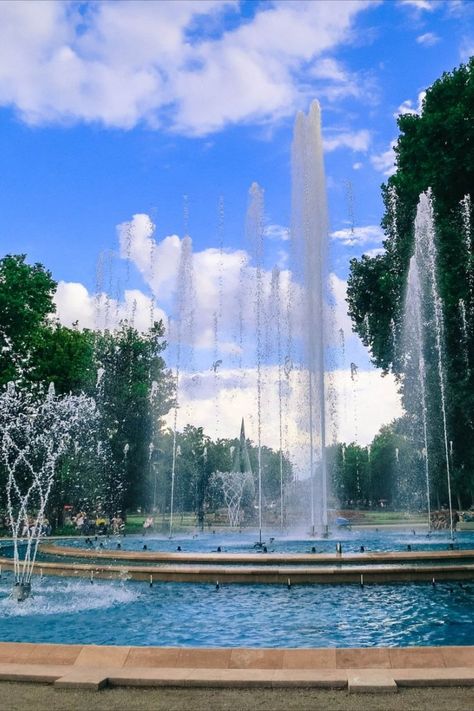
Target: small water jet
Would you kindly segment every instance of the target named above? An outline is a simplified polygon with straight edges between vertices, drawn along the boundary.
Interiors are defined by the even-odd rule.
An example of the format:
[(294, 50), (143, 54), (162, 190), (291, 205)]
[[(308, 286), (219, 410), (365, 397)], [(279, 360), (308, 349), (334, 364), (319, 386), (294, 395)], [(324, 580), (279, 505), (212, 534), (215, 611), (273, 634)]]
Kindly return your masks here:
[(247, 445), (245, 431), (244, 420), (242, 419), (240, 436), (238, 445), (233, 452), (233, 464), (232, 471), (228, 472), (215, 472), (213, 476), (214, 480), (221, 486), (228, 513), (229, 524), (231, 528), (236, 528), (241, 525), (241, 504), (244, 493), (246, 489), (253, 491), (253, 477)]
[(6, 488), (8, 516), (13, 539), (14, 581), (12, 596), (18, 602), (24, 601), (31, 594), (31, 580), (41, 538), (46, 531), (46, 507), (59, 463), (71, 447), (89, 446), (88, 442), (94, 441), (91, 435), (97, 423), (97, 413), (94, 400), (84, 395), (57, 397), (52, 384), (46, 393), (27, 391), (10, 382), (0, 396), (1, 461), (7, 472), (7, 484)]

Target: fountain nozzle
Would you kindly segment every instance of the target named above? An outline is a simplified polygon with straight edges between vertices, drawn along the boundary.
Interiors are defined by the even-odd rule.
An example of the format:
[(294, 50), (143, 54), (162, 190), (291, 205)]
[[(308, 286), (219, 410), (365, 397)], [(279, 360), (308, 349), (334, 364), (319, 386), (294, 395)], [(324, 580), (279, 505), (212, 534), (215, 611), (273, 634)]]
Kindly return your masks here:
[(22, 602), (30, 596), (31, 592), (31, 583), (26, 583), (16, 582), (14, 587), (12, 591), (12, 597), (18, 602)]

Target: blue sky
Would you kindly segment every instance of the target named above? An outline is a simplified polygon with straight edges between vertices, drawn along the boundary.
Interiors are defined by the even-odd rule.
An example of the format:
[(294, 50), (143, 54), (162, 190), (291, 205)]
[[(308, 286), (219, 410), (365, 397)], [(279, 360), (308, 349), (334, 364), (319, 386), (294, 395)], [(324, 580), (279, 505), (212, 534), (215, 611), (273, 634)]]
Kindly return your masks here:
[[(187, 195), (189, 232), (198, 253), (217, 246), (218, 201), (221, 195), (225, 202), (225, 247), (230, 251), (245, 249), (244, 224), (249, 186), (256, 180), (265, 190), (266, 219), (274, 237), (283, 234), (290, 217), (290, 153), (292, 128), (296, 110), (307, 110), (313, 97), (322, 105), (334, 272), (344, 284), (350, 257), (380, 248), (381, 184), (393, 166), (390, 144), (397, 137), (396, 114), (418, 110), (421, 92), (443, 73), (465, 61), (474, 50), (474, 3), (469, 0), (394, 0), (243, 2), (222, 0), (103, 2), (5, 2), (0, 3), (0, 252), (27, 253), (29, 260), (45, 263), (58, 281), (82, 284), (90, 299), (94, 293), (97, 256), (102, 250), (118, 251), (117, 226), (129, 222), (134, 214), (147, 214), (156, 225), (155, 242), (173, 234), (184, 235), (183, 196)], [(266, 264), (284, 260), (285, 241), (268, 238)], [(130, 270), (128, 286), (147, 291), (139, 258)], [(68, 291), (59, 313), (74, 312), (74, 294)], [(347, 245), (347, 230), (353, 221), (356, 239)], [(368, 360), (357, 344), (352, 345), (365, 368)], [(166, 290), (156, 295), (163, 308), (170, 295)], [(76, 309), (86, 308), (78, 297)]]

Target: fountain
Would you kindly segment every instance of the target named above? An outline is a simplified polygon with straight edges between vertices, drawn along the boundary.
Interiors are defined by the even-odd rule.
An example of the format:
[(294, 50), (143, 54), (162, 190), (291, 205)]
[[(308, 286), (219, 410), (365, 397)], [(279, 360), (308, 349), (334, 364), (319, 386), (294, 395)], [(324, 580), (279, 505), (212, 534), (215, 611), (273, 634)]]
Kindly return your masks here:
[[(174, 496), (178, 450), (177, 437), (180, 379), (182, 364), (182, 355), (183, 347), (187, 345), (192, 348), (194, 337), (194, 282), (193, 265), (192, 240), (187, 234), (182, 241), (176, 288), (176, 309), (177, 313), (176, 328), (176, 333), (173, 333), (176, 345), (175, 382), (176, 400), (173, 415), (173, 432), (172, 455), (171, 483), (169, 531), (169, 538), (173, 536)], [(170, 332), (172, 330), (170, 321)]]
[(420, 405), (422, 425), (427, 504), (430, 518), (431, 451), (437, 439), (436, 425), (438, 420), (435, 409), (438, 402), (441, 415), (439, 426), (446, 478), (449, 514), (449, 527), (451, 540), (454, 536), (451, 484), (451, 465), (450, 460), (446, 400), (446, 380), (443, 361), (444, 337), (444, 325), (443, 308), (438, 286), (436, 245), (435, 240), (435, 227), (431, 195), (429, 191), (420, 195), (415, 221), (414, 240), (414, 252), (409, 266), (406, 299), (403, 323), (405, 359), (405, 395), (411, 397), (416, 397), (413, 392), (409, 393), (407, 385), (410, 380), (411, 385), (419, 384)]
[(229, 524), (231, 528), (235, 528), (241, 525), (241, 504), (244, 493), (246, 489), (253, 493), (254, 484), (252, 470), (247, 445), (245, 430), (244, 419), (242, 419), (239, 441), (237, 446), (232, 451), (233, 456), (232, 471), (226, 472), (214, 472), (213, 477), (214, 481), (220, 485), (223, 493), (228, 512)]
[[(326, 428), (326, 403), (327, 395), (325, 381), (326, 361), (325, 356), (328, 328), (328, 300), (327, 269), (328, 225), (319, 102), (313, 101), (308, 116), (300, 112), (296, 118), (292, 151), (292, 220), (291, 235), (293, 251), (293, 277), (300, 287), (297, 307), (301, 318), (302, 354), (302, 368), (307, 374), (307, 423), (309, 439), (309, 470), (311, 482), (311, 532), (314, 536), (317, 526), (323, 534), (328, 532)], [(316, 464), (319, 460), (320, 477), (316, 478)]]
[(426, 373), (423, 334), (423, 317), (422, 312), (423, 306), (419, 272), (415, 256), (412, 256), (410, 260), (407, 283), (403, 321), (403, 338), (405, 358), (404, 371), (412, 376), (414, 383), (419, 385), (419, 410), (421, 415), (423, 448), (422, 449), (424, 464), (426, 491), (426, 498), (428, 518), (428, 530), (431, 531), (431, 509), (430, 476), (428, 439), (428, 425), (426, 387)]
[(253, 183), (250, 189), (247, 217), (247, 234), (254, 251), (255, 265), (255, 294), (254, 307), (256, 344), (257, 394), (256, 408), (257, 412), (257, 465), (258, 487), (258, 513), (259, 545), (262, 545), (263, 508), (262, 489), (262, 391), (263, 329), (263, 285), (262, 280), (264, 236), (264, 212), (263, 191), (257, 183)]
[(1, 461), (7, 473), (6, 493), (8, 513), (13, 540), (14, 560), (14, 587), (11, 596), (20, 603), (31, 594), (31, 579), (38, 551), (38, 546), (46, 525), (45, 512), (49, 496), (60, 461), (71, 447), (89, 446), (91, 432), (98, 421), (94, 400), (83, 395), (56, 397), (52, 383), (46, 393), (28, 391), (10, 382), (0, 396)]

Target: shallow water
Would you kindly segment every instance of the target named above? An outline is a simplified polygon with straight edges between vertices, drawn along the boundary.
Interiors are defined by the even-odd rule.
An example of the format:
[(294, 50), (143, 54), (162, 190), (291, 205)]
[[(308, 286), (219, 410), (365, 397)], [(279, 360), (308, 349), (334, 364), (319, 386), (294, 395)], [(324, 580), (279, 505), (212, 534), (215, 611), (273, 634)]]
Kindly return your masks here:
[(369, 585), (362, 588), (357, 585), (304, 585), (291, 587), (267, 585), (227, 585), (216, 591), (213, 585), (199, 584), (161, 583), (152, 587), (140, 582), (98, 581), (93, 584), (87, 581), (55, 578), (33, 579), (33, 597), (20, 605), (8, 598), (13, 576), (4, 573), (0, 581), (0, 639), (7, 641), (114, 644), (119, 645), (299, 647), (355, 646), (474, 645), (474, 584), (441, 583), (433, 587), (429, 584)]
[[(432, 533), (429, 538), (424, 531), (413, 534), (413, 529), (378, 530), (372, 529), (361, 529), (355, 530), (340, 529), (332, 532), (328, 539), (318, 538), (310, 539), (297, 536), (282, 536), (277, 532), (265, 534), (263, 540), (269, 552), (309, 553), (313, 546), (318, 553), (335, 553), (336, 543), (340, 542), (344, 553), (360, 552), (360, 546), (364, 546), (366, 552), (383, 551), (405, 551), (409, 545), (413, 551), (424, 550), (447, 550), (451, 542), (447, 532)], [(255, 533), (225, 533), (217, 532), (200, 534), (195, 538), (191, 535), (175, 537), (171, 540), (163, 536), (152, 534), (146, 536), (138, 535), (106, 538), (100, 535), (96, 540), (92, 537), (91, 549), (98, 548), (101, 543), (105, 550), (115, 551), (119, 542), (122, 550), (143, 550), (144, 544), (150, 552), (163, 551), (175, 553), (179, 545), (183, 552), (215, 552), (219, 546), (223, 552), (236, 553), (245, 553), (256, 552), (254, 545), (257, 539)], [(474, 549), (474, 532), (457, 532), (454, 547), (461, 549)], [(60, 544), (70, 547), (87, 547), (84, 537), (60, 541)]]
[[(450, 645), (474, 645), (474, 583), (404, 584), (380, 585), (300, 585), (291, 587), (270, 585), (222, 585), (218, 591), (210, 584), (155, 583), (152, 588), (141, 582), (101, 581), (33, 577), (33, 598), (19, 604), (8, 598), (13, 582), (11, 574), (5, 572), (0, 579), (0, 640), (10, 641), (113, 644), (119, 645), (292, 647)], [(344, 552), (358, 552), (361, 544), (368, 551), (405, 550), (408, 544), (415, 550), (446, 550), (450, 541), (445, 532), (428, 537), (411, 531), (341, 530), (330, 539), (275, 538), (272, 544), (266, 535), (269, 551), (308, 552), (313, 544), (318, 552), (334, 552), (336, 542), (341, 541)], [(175, 551), (179, 544), (184, 551), (213, 551), (220, 545), (224, 552), (251, 552), (255, 541), (254, 534), (206, 534), (194, 538), (187, 536), (170, 540), (159, 536), (129, 536), (120, 539), (122, 550), (142, 550), (145, 541), (149, 551)], [(461, 549), (474, 548), (474, 532), (464, 532), (457, 535), (456, 544)], [(119, 538), (100, 539), (104, 546), (114, 552)], [(61, 541), (70, 549), (84, 545), (84, 539)]]

